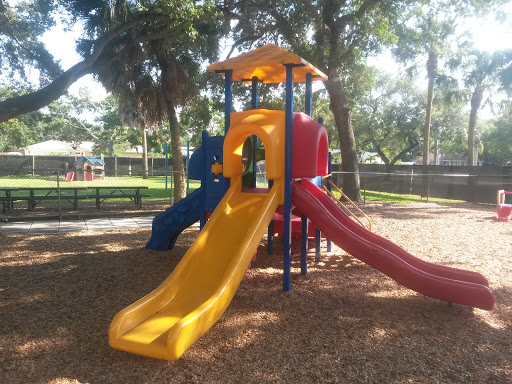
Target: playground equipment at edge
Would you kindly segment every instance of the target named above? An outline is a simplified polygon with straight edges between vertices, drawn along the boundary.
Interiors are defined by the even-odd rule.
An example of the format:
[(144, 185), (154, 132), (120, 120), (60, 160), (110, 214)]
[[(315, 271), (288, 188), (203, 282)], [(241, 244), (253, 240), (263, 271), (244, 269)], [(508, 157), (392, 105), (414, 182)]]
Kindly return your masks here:
[[(109, 341), (111, 346), (125, 351), (161, 359), (176, 360), (219, 319), (230, 303), (253, 255), (279, 206), (283, 205), (283, 290), (290, 290), (291, 261), (290, 254), (292, 206), (303, 221), (302, 239), (307, 239), (307, 218), (330, 239), (353, 256), (374, 267), (404, 286), (422, 294), (443, 300), (488, 310), (493, 309), (494, 299), (486, 278), (478, 273), (437, 265), (420, 260), (393, 243), (369, 231), (354, 221), (314, 183), (308, 180), (328, 175), (328, 140), (325, 128), (311, 119), (311, 83), (313, 79), (326, 79), (325, 75), (298, 56), (269, 44), (231, 59), (211, 65), (208, 69), (224, 75), (226, 92), (225, 138), (209, 138), (204, 134), (202, 147), (194, 153), (194, 173), (201, 181), (201, 188), (156, 217), (153, 224), (153, 233), (146, 247), (154, 249), (167, 249), (173, 246), (180, 233), (200, 218), (202, 231), (170, 276), (155, 290), (116, 315), (110, 326)], [(254, 179), (244, 186), (244, 141), (255, 135), (264, 143), (267, 179), (271, 182), (270, 188), (257, 189)], [(286, 111), (258, 110), (257, 87), (260, 82), (275, 83), (286, 81)], [(251, 82), (253, 89), (253, 110), (231, 114), (231, 80)], [(293, 113), (293, 81), (306, 81), (306, 113)], [(302, 241), (301, 274), (307, 274), (307, 250)], [(207, 211), (212, 214), (206, 223)], [(256, 158), (256, 149), (251, 153)]]
[(505, 204), (506, 196), (508, 194), (512, 195), (512, 191), (499, 190), (497, 193), (497, 211), (496, 220), (501, 221), (511, 221), (512, 219), (512, 204)]

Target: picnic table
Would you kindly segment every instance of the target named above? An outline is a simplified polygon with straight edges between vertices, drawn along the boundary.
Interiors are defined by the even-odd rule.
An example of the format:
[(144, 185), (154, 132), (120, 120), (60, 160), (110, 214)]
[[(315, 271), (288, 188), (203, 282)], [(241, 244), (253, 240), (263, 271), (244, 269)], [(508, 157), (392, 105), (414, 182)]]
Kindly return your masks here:
[[(92, 187), (78, 186), (67, 186), (58, 188), (56, 185), (55, 187), (0, 187), (0, 192), (4, 192), (4, 196), (0, 196), (0, 201), (2, 201), (3, 213), (8, 209), (12, 209), (15, 201), (27, 201), (29, 210), (33, 210), (38, 204), (44, 201), (50, 201), (63, 200), (72, 204), (75, 210), (78, 209), (78, 201), (85, 199), (94, 199), (98, 209), (100, 209), (101, 203), (108, 199), (130, 199), (137, 207), (142, 208), (142, 198), (150, 195), (140, 193), (142, 189), (148, 189), (148, 186), (96, 186)], [(26, 194), (20, 194), (19, 191), (26, 191)]]
[(79, 194), (78, 191), (85, 191), (87, 187), (56, 187), (17, 187), (15, 191), (27, 191), (28, 194), (22, 195), (9, 195), (10, 209), (15, 201), (27, 201), (29, 210), (33, 210), (36, 206), (38, 204), (43, 201), (56, 200), (65, 200), (73, 205), (74, 209), (78, 209), (78, 200), (88, 198), (87, 194)]
[(131, 200), (137, 207), (142, 208), (142, 197), (151, 197), (146, 194), (141, 194), (141, 190), (149, 188), (146, 186), (96, 186), (94, 187), (89, 187), (87, 188), (95, 191), (96, 208), (100, 209), (101, 203), (107, 199), (112, 199), (127, 198)]

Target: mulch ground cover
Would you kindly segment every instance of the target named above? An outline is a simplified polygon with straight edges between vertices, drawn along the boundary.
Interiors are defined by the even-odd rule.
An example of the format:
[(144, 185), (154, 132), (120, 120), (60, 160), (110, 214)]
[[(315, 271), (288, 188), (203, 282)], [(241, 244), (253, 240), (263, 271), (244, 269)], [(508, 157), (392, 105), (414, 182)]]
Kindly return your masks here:
[(69, 233), (34, 235), (0, 235), (0, 383), (344, 383), (512, 383), (512, 223), (494, 222), (494, 207), (468, 204), (394, 204), (372, 203), (365, 208), (374, 222), (374, 232), (391, 240), (423, 260), (480, 272), (488, 278), (496, 299), (495, 308), (490, 312), (447, 303), (417, 294), (348, 255), (334, 245), (331, 254), (324, 251), (320, 262), (314, 263), (314, 249), (310, 250), (308, 276), (300, 276), (299, 242), (293, 244), (292, 292), (282, 292), (281, 243), (276, 237), (274, 256), (267, 255), (265, 239), (260, 245), (255, 269), (248, 270), (232, 302), (219, 321), (176, 362), (156, 360), (115, 350), (108, 346), (108, 330), (110, 322), (116, 313), (157, 287), (169, 274), (197, 236), (197, 228), (186, 229), (173, 250), (163, 252), (144, 249), (150, 230)]

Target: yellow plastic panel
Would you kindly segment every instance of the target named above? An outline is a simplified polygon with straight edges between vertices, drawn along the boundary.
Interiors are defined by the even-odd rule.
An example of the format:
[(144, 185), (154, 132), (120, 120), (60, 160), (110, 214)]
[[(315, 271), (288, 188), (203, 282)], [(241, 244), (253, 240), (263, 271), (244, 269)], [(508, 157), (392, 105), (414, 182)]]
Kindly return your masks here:
[(255, 76), (265, 83), (282, 83), (286, 81), (286, 70), (284, 64), (289, 64), (302, 65), (294, 68), (294, 82), (304, 82), (306, 78), (306, 74), (310, 73), (314, 76), (313, 80), (328, 80), (327, 76), (311, 64), (299, 56), (272, 44), (269, 44), (232, 58), (212, 64), (207, 67), (207, 70), (213, 72), (218, 71), (231, 70), (233, 80), (248, 82)]
[(154, 291), (117, 314), (110, 325), (109, 340), (111, 346), (118, 349), (160, 359), (177, 360), (185, 351), (192, 344), (212, 326), (227, 308), (278, 205), (280, 186), (278, 181), (268, 194), (241, 193), (241, 178), (233, 178), (231, 182), (231, 186), (213, 214), (193, 244), (168, 278)]
[(237, 177), (241, 176), (242, 170), (242, 148), (245, 140), (252, 135), (256, 135), (263, 143), (265, 148), (266, 168), (266, 175), (268, 179), (276, 179), (284, 177), (284, 154), (285, 132), (285, 112), (272, 110), (257, 109), (243, 112), (231, 113), (231, 126), (225, 138), (224, 145), (223, 160), (224, 158), (223, 173), (225, 177)]

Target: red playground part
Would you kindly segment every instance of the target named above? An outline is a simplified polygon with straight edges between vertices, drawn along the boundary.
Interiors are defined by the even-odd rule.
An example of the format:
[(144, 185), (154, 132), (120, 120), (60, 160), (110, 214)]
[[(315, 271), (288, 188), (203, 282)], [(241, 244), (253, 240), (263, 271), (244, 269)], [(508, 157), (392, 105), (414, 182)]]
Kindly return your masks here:
[(348, 253), (387, 275), (400, 284), (419, 293), (446, 301), (470, 306), (486, 310), (492, 310), (494, 303), (494, 295), (488, 287), (487, 279), (479, 273), (452, 268), (434, 264), (418, 259), (395, 244), (367, 230), (349, 218), (329, 197), (313, 184), (307, 180), (302, 180), (302, 185), (294, 181), (293, 194), (293, 203), (302, 212), (329, 238)]
[(497, 194), (497, 213), (496, 220), (501, 221), (511, 221), (512, 219), (512, 204), (505, 204), (505, 198), (507, 194), (512, 194), (512, 192), (509, 191), (499, 190)]
[(74, 180), (75, 173), (73, 172), (69, 172), (66, 174), (66, 178), (65, 180), (66, 182), (70, 182)]
[(500, 204), (498, 207), (497, 213), (496, 220), (501, 221), (511, 221), (512, 219), (512, 204)]
[[(302, 221), (301, 217), (296, 216), (292, 214), (291, 219), (291, 230), (293, 239), (300, 239), (302, 235)], [(282, 236), (284, 227), (284, 220), (282, 214), (276, 212), (273, 217), (273, 234), (275, 235)], [(315, 237), (316, 233), (314, 225), (309, 222), (308, 229), (308, 237)], [(326, 238), (322, 232), (322, 238)]]
[(293, 152), (294, 154), (292, 162), (292, 178), (313, 178), (319, 176), (324, 176), (328, 174), (328, 137), (327, 132), (323, 126), (313, 120), (304, 113), (294, 113), (293, 122)]

